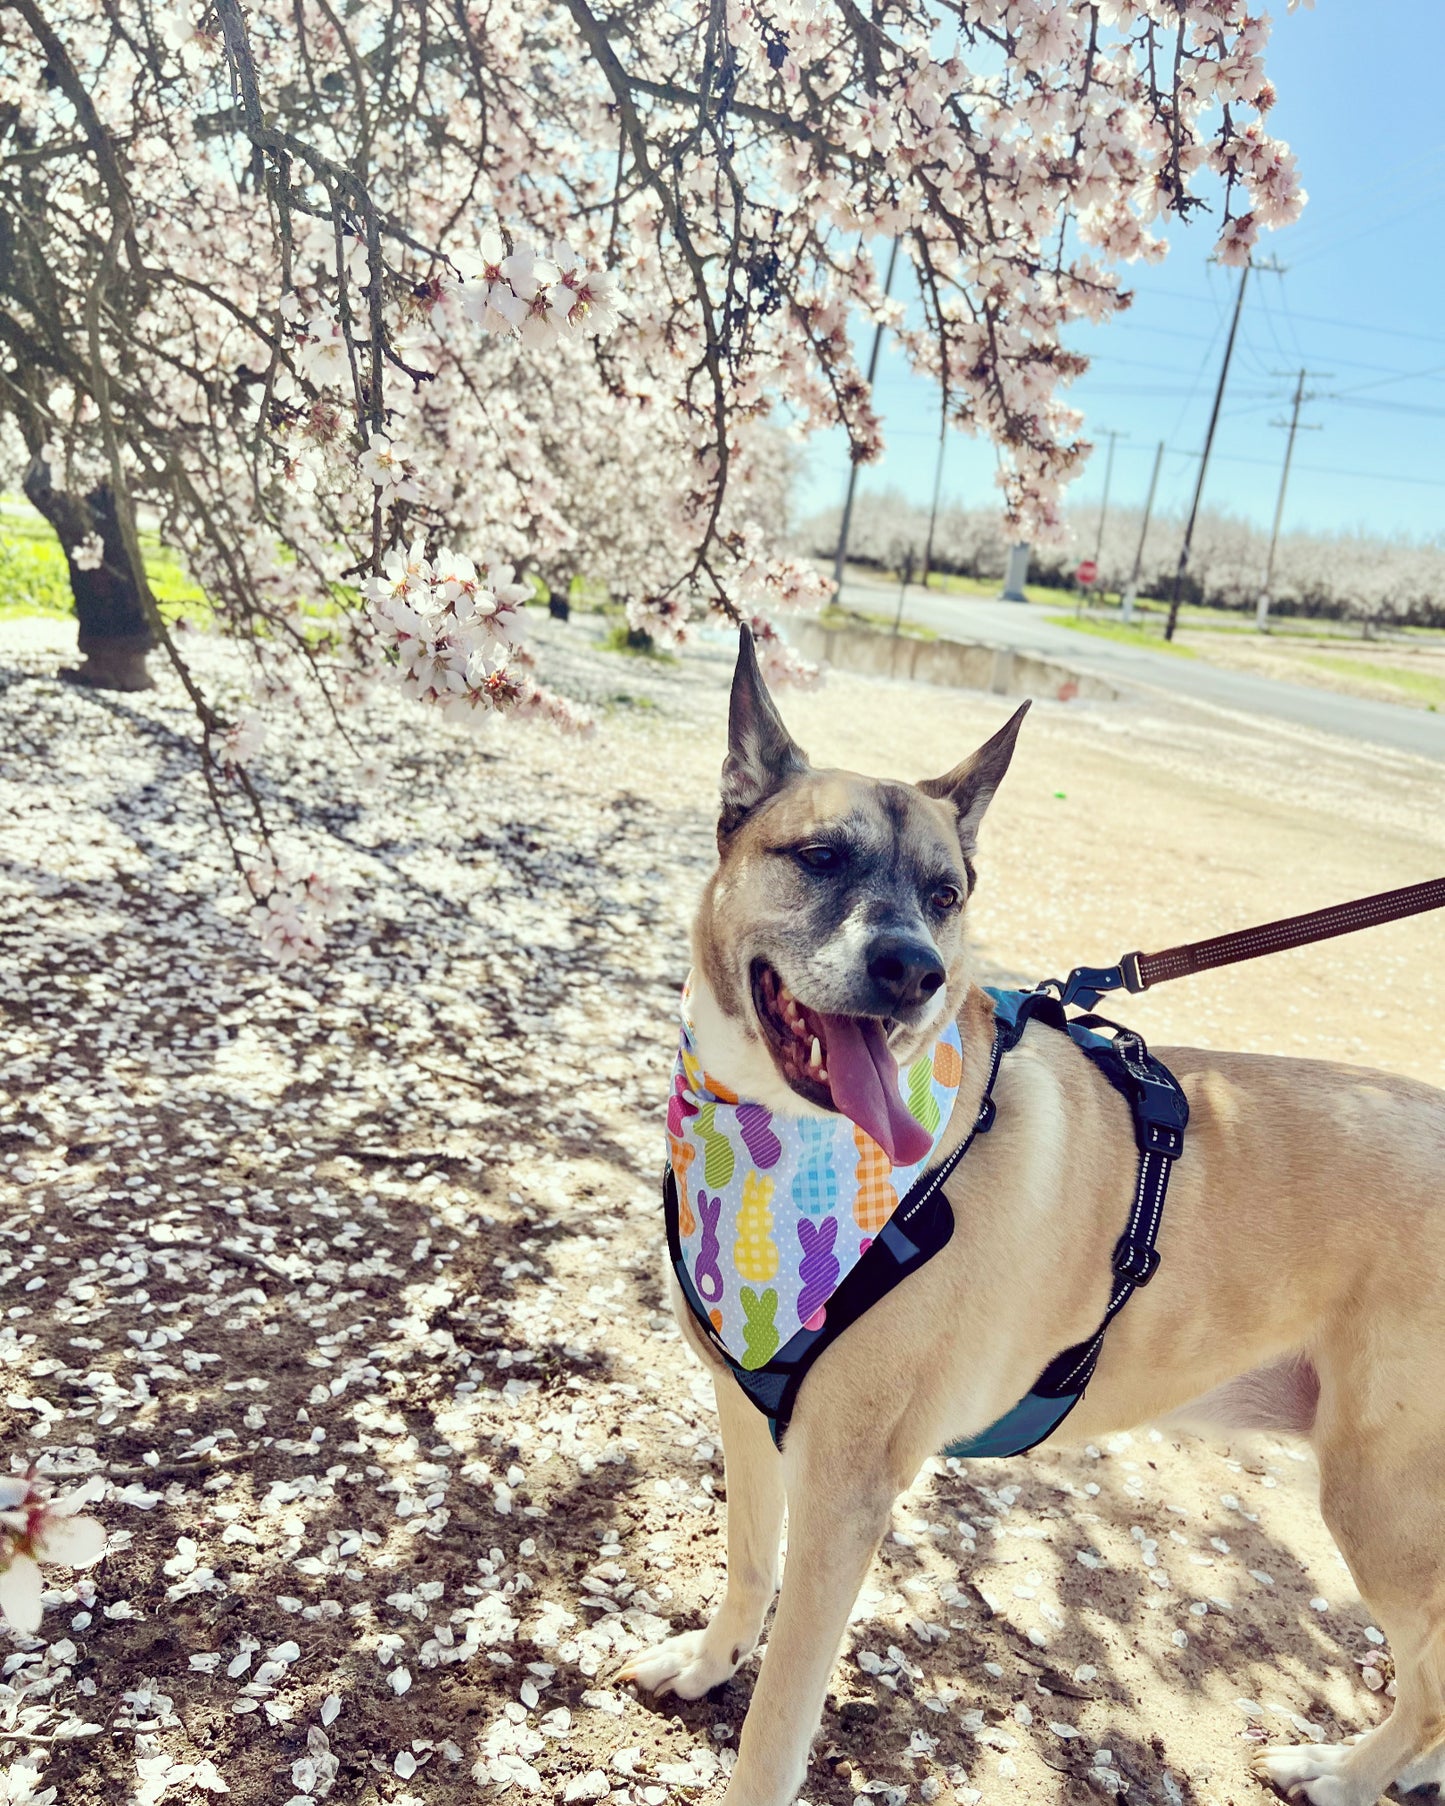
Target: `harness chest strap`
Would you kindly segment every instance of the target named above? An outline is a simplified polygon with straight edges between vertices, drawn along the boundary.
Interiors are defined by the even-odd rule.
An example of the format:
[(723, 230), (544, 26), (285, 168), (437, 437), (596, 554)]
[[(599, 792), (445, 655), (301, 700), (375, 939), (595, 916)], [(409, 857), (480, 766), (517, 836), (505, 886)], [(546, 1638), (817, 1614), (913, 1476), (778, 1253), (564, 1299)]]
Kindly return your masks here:
[[(880, 1232), (830, 1297), (822, 1325), (800, 1330), (763, 1365), (745, 1369), (719, 1337), (687, 1269), (680, 1240), (677, 1189), (671, 1164), (664, 1175), (664, 1211), (672, 1266), (693, 1316), (751, 1401), (766, 1415), (775, 1441), (782, 1440), (806, 1374), (823, 1350), (908, 1275), (948, 1244), (954, 1220), (942, 1187), (977, 1138), (991, 1128), (997, 1112), (993, 1092), (1002, 1062), (1034, 1018), (1068, 1035), (1130, 1104), (1140, 1160), (1130, 1215), (1112, 1256), (1114, 1280), (1105, 1314), (1092, 1336), (1055, 1356), (1017, 1406), (979, 1434), (942, 1451), (955, 1457), (1022, 1454), (1052, 1433), (1078, 1401), (1094, 1372), (1108, 1326), (1138, 1286), (1149, 1283), (1160, 1263), (1156, 1247), (1172, 1161), (1181, 1153), (1189, 1107), (1177, 1082), (1134, 1033), (1092, 1015), (1069, 1022), (1058, 1002), (1044, 993), (995, 992), (995, 1033), (980, 1109), (968, 1136), (943, 1162), (918, 1177)], [(1099, 1026), (1116, 1031), (1112, 1042), (1091, 1031)]]

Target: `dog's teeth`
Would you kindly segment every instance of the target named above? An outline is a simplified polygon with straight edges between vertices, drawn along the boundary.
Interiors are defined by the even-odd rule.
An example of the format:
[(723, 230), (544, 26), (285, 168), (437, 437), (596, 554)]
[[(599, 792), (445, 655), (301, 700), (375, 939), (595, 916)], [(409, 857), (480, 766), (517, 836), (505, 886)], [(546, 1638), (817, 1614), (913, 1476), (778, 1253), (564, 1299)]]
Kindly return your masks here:
[(810, 1064), (815, 1068), (821, 1066), (822, 1052), (819, 1039), (816, 1035), (812, 1038), (810, 1054)]
[(794, 1002), (793, 994), (786, 986), (782, 986), (779, 993), (780, 998), (785, 1005), (790, 1004)]
[(829, 1078), (827, 1070), (825, 1066), (820, 1066), (817, 1070), (816, 1076), (821, 1083), (829, 1084)]

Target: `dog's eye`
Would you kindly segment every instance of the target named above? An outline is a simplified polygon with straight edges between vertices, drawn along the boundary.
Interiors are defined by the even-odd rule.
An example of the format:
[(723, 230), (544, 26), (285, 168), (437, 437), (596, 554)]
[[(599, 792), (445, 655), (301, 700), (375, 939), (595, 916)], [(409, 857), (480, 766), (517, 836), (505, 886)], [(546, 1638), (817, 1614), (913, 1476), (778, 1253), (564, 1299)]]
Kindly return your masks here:
[(844, 856), (838, 847), (823, 843), (816, 843), (796, 848), (794, 857), (807, 869), (817, 871), (835, 870), (844, 863)]
[(930, 899), (933, 907), (941, 912), (948, 912), (958, 908), (962, 901), (962, 893), (956, 885), (944, 884), (935, 888)]

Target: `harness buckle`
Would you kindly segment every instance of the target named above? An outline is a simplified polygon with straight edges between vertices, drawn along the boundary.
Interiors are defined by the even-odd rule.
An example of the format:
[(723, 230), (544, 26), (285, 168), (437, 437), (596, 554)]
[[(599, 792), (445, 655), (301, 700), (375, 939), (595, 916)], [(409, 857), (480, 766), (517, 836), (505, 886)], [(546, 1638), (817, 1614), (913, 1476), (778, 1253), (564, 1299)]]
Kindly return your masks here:
[(1184, 1142), (1184, 1130), (1175, 1123), (1141, 1120), (1139, 1127), (1139, 1137), (1140, 1151), (1145, 1153), (1156, 1152), (1171, 1160), (1178, 1157), (1182, 1153)]
[(1114, 1249), (1111, 1264), (1116, 1275), (1131, 1282), (1136, 1287), (1146, 1286), (1156, 1274), (1161, 1263), (1160, 1253), (1154, 1246), (1141, 1246), (1130, 1242), (1127, 1235), (1121, 1236)]
[(1155, 1077), (1151, 1058), (1149, 1076), (1142, 1076), (1138, 1068), (1130, 1068), (1134, 1091), (1133, 1111), (1138, 1149), (1142, 1155), (1157, 1153), (1172, 1161), (1183, 1152), (1184, 1132), (1189, 1116), (1187, 1100), (1178, 1088)]

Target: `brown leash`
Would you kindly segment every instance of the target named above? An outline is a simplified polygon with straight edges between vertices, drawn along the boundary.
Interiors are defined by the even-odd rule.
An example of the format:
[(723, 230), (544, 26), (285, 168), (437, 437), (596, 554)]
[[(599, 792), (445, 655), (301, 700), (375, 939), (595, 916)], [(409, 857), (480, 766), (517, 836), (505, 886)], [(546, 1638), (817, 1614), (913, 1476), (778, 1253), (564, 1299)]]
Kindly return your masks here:
[(1288, 918), (1152, 953), (1130, 952), (1111, 968), (1076, 967), (1066, 981), (1049, 981), (1050, 988), (1058, 987), (1062, 1003), (1091, 1008), (1105, 992), (1121, 990), (1139, 994), (1155, 984), (1305, 945), (1445, 907), (1445, 878), (1438, 878)]

